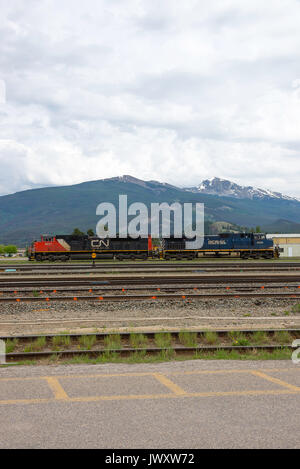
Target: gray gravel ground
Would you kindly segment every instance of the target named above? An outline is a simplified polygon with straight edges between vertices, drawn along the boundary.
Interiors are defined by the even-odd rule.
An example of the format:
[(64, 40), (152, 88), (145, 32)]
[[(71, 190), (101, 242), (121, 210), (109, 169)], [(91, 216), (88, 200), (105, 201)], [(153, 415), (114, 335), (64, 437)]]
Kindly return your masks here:
[(235, 298), (235, 299), (205, 300), (172, 300), (131, 301), (111, 303), (91, 302), (45, 302), (13, 304), (9, 303), (0, 305), (0, 335), (41, 332), (56, 332), (64, 330), (76, 330), (80, 328), (145, 328), (182, 328), (186, 327), (213, 328), (247, 327), (251, 328), (264, 327), (300, 327), (300, 310), (294, 300), (276, 299), (269, 298), (263, 299), (249, 299)]

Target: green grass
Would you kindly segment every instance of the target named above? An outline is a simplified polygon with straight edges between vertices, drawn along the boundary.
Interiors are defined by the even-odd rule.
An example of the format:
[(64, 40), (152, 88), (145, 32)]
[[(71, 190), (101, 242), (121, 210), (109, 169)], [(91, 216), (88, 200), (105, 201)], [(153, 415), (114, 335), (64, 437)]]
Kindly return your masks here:
[(171, 346), (172, 338), (170, 333), (156, 333), (154, 337), (155, 345), (159, 348), (170, 348)]
[(60, 359), (58, 355), (54, 354), (49, 358), (50, 363), (54, 364), (55, 363), (59, 363), (60, 361)]
[(111, 350), (116, 349), (120, 349), (121, 347), (121, 336), (118, 334), (111, 334), (113, 335), (109, 335), (104, 338), (104, 344), (105, 348)]
[(91, 350), (91, 349), (95, 344), (97, 340), (96, 336), (92, 335), (93, 336), (81, 336), (79, 340), (80, 347), (84, 350)]
[(142, 334), (137, 334), (134, 333), (130, 334), (130, 343), (132, 348), (143, 348), (147, 346), (148, 340), (146, 336)]
[(246, 336), (242, 332), (238, 331), (230, 331), (228, 335), (231, 339), (233, 347), (234, 346), (246, 346), (250, 345), (250, 343)]
[(18, 339), (16, 338), (12, 339), (8, 339), (6, 342), (6, 353), (13, 353), (18, 343)]
[(203, 351), (198, 351), (188, 356), (177, 353), (172, 349), (169, 349), (154, 355), (147, 355), (146, 352), (134, 352), (128, 357), (121, 357), (117, 352), (107, 352), (96, 358), (89, 358), (83, 355), (72, 358), (71, 360), (60, 362), (66, 364), (77, 364), (122, 363), (132, 364), (137, 363), (154, 363), (172, 361), (185, 361), (198, 359), (205, 360), (253, 360), (257, 361), (262, 360), (291, 360), (291, 350), (277, 349), (271, 352), (251, 350), (244, 353), (234, 350), (233, 351), (221, 350), (211, 352)]
[(52, 344), (56, 351), (59, 347), (67, 347), (70, 345), (71, 341), (70, 337), (68, 336), (56, 336), (52, 338)]
[(258, 332), (254, 332), (250, 337), (251, 337), (250, 342), (251, 340), (251, 344), (262, 345), (267, 345), (269, 342), (269, 337), (267, 333), (263, 331), (256, 331)]
[(176, 354), (174, 350), (171, 348), (167, 349), (169, 350), (163, 350), (158, 353), (156, 357), (156, 361), (167, 361), (172, 360), (176, 358)]
[(34, 290), (33, 293), (33, 297), (39, 297), (40, 295), (40, 293), (38, 291)]
[(276, 331), (273, 338), (275, 342), (282, 345), (287, 344), (291, 344), (293, 340), (291, 335), (289, 332), (285, 331)]
[(197, 351), (194, 355), (194, 359), (217, 360), (291, 360), (291, 350), (276, 349), (271, 352), (263, 351), (250, 350), (246, 352), (242, 353), (236, 350), (230, 351), (221, 349), (212, 353), (206, 352)]
[(296, 313), (300, 312), (300, 304), (297, 304), (293, 306), (291, 312)]
[(116, 352), (107, 351), (100, 355), (96, 358), (91, 358), (85, 355), (79, 355), (69, 360), (63, 362), (63, 363), (68, 364), (90, 364), (109, 363), (118, 362), (120, 361), (120, 357), (118, 353)]
[(207, 344), (211, 345), (215, 345), (219, 343), (219, 338), (217, 333), (213, 331), (206, 331), (204, 334), (204, 339)]
[[(253, 360), (257, 361), (262, 360), (291, 360), (291, 350), (281, 349), (279, 348), (271, 352), (252, 350), (242, 353), (237, 350), (230, 351), (221, 349), (216, 351), (198, 351), (192, 354), (188, 355), (177, 353), (172, 349), (163, 351), (154, 355), (146, 354), (146, 351), (140, 351), (131, 353), (129, 357), (122, 357), (116, 352), (107, 351), (96, 358), (90, 358), (85, 355), (80, 355), (68, 360), (62, 360), (53, 354), (49, 360), (51, 363), (68, 364), (88, 364), (111, 363), (125, 363), (129, 364), (140, 363), (154, 363), (172, 361), (183, 361), (199, 359), (204, 360), (243, 360), (241, 361)], [(43, 364), (43, 361), (39, 362), (26, 360), (15, 363), (8, 363), (4, 365), (0, 365), (0, 368), (5, 367), (23, 365), (32, 366), (34, 365)]]
[(0, 365), (0, 369), (3, 368), (17, 366), (36, 366), (37, 364), (37, 362), (33, 360), (24, 360), (22, 361), (9, 363), (9, 362), (3, 365)]
[(40, 336), (42, 337), (39, 337), (33, 342), (29, 344), (24, 347), (24, 351), (25, 353), (36, 352), (40, 351), (44, 349), (46, 345), (46, 337), (44, 336)]
[(129, 356), (127, 360), (127, 363), (144, 363), (146, 359), (146, 351), (136, 351)]
[(197, 333), (195, 332), (181, 331), (179, 334), (179, 340), (181, 344), (187, 347), (196, 347), (198, 344), (197, 337)]
[(178, 359), (177, 358), (173, 349), (168, 349), (154, 355), (147, 355), (145, 351), (137, 351), (132, 353), (127, 357), (121, 357), (119, 353), (115, 352), (107, 351), (100, 355), (96, 358), (90, 358), (84, 355), (79, 355), (69, 360), (61, 362), (59, 363), (70, 364), (88, 364), (111, 363), (125, 363), (129, 364), (142, 363), (151, 363), (164, 362)]

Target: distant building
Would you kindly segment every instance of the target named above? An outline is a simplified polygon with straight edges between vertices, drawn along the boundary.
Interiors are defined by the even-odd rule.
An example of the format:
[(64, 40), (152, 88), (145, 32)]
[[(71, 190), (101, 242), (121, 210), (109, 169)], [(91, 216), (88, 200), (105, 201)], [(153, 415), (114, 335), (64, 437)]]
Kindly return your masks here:
[(280, 257), (300, 257), (300, 234), (267, 234), (266, 237), (273, 240), (275, 246), (278, 246), (280, 249)]

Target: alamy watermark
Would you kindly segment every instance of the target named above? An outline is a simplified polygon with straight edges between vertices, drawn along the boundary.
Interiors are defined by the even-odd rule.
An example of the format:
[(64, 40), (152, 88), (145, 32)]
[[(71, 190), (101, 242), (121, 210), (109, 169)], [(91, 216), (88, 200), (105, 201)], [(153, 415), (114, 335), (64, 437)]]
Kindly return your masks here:
[[(96, 233), (99, 238), (117, 238), (125, 238), (129, 237), (135, 239), (140, 237), (146, 239), (149, 235), (153, 238), (170, 238), (171, 236), (178, 239), (184, 237), (190, 241), (186, 242), (186, 249), (198, 249), (203, 246), (204, 238), (204, 204), (200, 203), (182, 203), (176, 202), (172, 204), (168, 204), (167, 202), (150, 204), (150, 212), (145, 203), (135, 202), (128, 206), (127, 195), (119, 195), (118, 210), (113, 203), (106, 202), (100, 203), (96, 210), (96, 214), (102, 216), (96, 227)], [(171, 220), (174, 222), (171, 228)]]
[(292, 356), (292, 360), (294, 364), (300, 364), (300, 339), (298, 339), (293, 341), (292, 346), (294, 348), (299, 347), (293, 352)]
[(6, 345), (5, 341), (1, 340), (0, 341), (0, 365), (6, 364)]

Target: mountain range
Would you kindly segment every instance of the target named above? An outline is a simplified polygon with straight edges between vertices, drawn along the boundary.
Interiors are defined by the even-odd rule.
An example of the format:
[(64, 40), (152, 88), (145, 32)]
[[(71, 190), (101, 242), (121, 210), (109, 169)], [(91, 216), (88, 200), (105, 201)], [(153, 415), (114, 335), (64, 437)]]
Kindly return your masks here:
[(187, 188), (185, 190), (195, 192), (206, 194), (216, 195), (226, 197), (232, 197), (242, 199), (280, 199), (294, 201), (300, 201), (298, 199), (287, 196), (281, 193), (272, 191), (265, 189), (255, 188), (251, 186), (241, 186), (233, 182), (215, 177), (214, 178), (205, 180), (197, 187)]
[(24, 246), (36, 239), (43, 233), (54, 234), (70, 233), (76, 227), (85, 232), (90, 228), (94, 230), (99, 218), (96, 214), (96, 206), (102, 202), (111, 202), (118, 206), (118, 194), (128, 194), (128, 204), (135, 202), (143, 202), (149, 207), (152, 202), (165, 202), (169, 203), (178, 202), (201, 202), (205, 204), (206, 227), (208, 231), (210, 223), (225, 221), (235, 226), (251, 228), (259, 225), (264, 232), (288, 232), (293, 233), (300, 232), (300, 200), (275, 192), (264, 189), (257, 189), (250, 186), (241, 186), (233, 182), (215, 177), (216, 178), (202, 181), (197, 187), (179, 187), (169, 184), (151, 180), (146, 181), (127, 175), (118, 177), (86, 182), (70, 186), (54, 187), (49, 187), (24, 191), (0, 197), (0, 242), (5, 244), (12, 243)]

